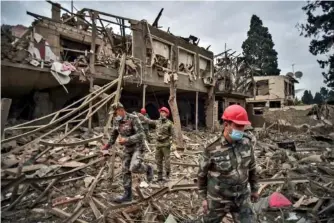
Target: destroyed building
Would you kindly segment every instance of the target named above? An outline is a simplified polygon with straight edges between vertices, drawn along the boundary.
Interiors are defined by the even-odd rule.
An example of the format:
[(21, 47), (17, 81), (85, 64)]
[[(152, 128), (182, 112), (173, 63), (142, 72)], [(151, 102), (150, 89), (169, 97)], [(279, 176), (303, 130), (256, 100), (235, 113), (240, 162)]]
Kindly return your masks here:
[(247, 99), (247, 103), (253, 105), (254, 114), (262, 114), (265, 107), (270, 108), (282, 108), (285, 106), (293, 105), (295, 97), (295, 84), (300, 82), (293, 77), (289, 76), (280, 75), (278, 76), (255, 76), (254, 79), (256, 83), (255, 92), (254, 97)]
[[(138, 110), (144, 106), (152, 119), (158, 118), (159, 114), (157, 109), (162, 106), (169, 107), (168, 103), (171, 77), (177, 80), (177, 101), (182, 125), (190, 125), (196, 128), (200, 126), (212, 128), (218, 120), (224, 108), (231, 104), (238, 103), (245, 107), (245, 99), (250, 96), (249, 92), (243, 92), (244, 83), (238, 87), (233, 87), (242, 80), (227, 73), (232, 63), (222, 60), (217, 64), (225, 68), (216, 70), (214, 66), (214, 56), (212, 52), (198, 46), (199, 38), (192, 36), (188, 38), (179, 37), (157, 28), (157, 19), (152, 26), (146, 20), (139, 21), (89, 9), (84, 9), (73, 14), (56, 3), (52, 3), (52, 17), (48, 18), (31, 12), (27, 12), (28, 16), (32, 16), (36, 19), (30, 27), (17, 26), (6, 30), (2, 30), (2, 39), (8, 42), (2, 41), (1, 85), (2, 97), (11, 98), (12, 102), (9, 118), (18, 119), (32, 119), (46, 115), (65, 107), (86, 94), (98, 85), (103, 85), (117, 78), (122, 54), (126, 54), (125, 74), (134, 76), (124, 81), (121, 100), (130, 112)], [(105, 123), (105, 112), (99, 110), (98, 115), (94, 117), (95, 123)], [(120, 27), (121, 34), (116, 34), (111, 27), (107, 27), (107, 22)]]
[[(167, 105), (170, 81), (177, 80), (177, 96), (181, 115), (188, 117), (188, 122), (192, 123), (197, 109), (199, 118), (198, 124), (214, 126), (223, 108), (235, 103), (245, 106), (245, 98), (252, 96), (256, 85), (252, 73), (253, 68), (246, 67), (243, 58), (227, 51), (214, 56), (209, 50), (198, 47), (198, 41), (195, 37), (181, 38), (158, 29), (157, 20), (151, 25), (146, 22), (117, 17), (117, 24), (133, 31), (131, 35), (118, 35), (101, 22), (106, 20), (102, 15), (112, 15), (85, 8), (74, 15), (65, 14), (60, 18), (60, 5), (52, 3), (52, 19), (27, 12), (38, 19), (31, 28), (2, 26), (2, 90), (3, 96), (1, 122), (6, 122), (10, 98), (14, 98), (10, 116), (27, 119), (44, 116), (24, 123), (10, 123), (5, 130), (6, 134), (1, 143), (1, 222), (100, 222), (116, 223), (135, 222), (183, 222), (197, 217), (201, 212), (201, 200), (197, 192), (197, 176), (199, 155), (205, 147), (221, 135), (204, 130), (194, 131), (183, 130), (181, 135), (186, 147), (172, 149), (171, 156), (171, 181), (165, 184), (147, 183), (142, 175), (133, 174), (133, 201), (121, 204), (110, 203), (110, 198), (122, 193), (122, 147), (116, 143), (111, 158), (101, 157), (100, 149), (105, 142), (101, 127), (91, 128), (91, 118), (97, 114), (97, 121), (107, 113), (107, 102), (119, 100), (121, 87), (123, 88), (121, 100), (130, 110), (138, 110), (144, 104), (152, 117), (158, 105)], [(254, 146), (260, 186), (258, 190), (261, 200), (253, 205), (257, 222), (333, 222), (334, 172), (334, 135), (333, 131), (334, 107), (326, 105), (309, 108), (300, 112), (285, 108), (262, 115), (263, 122), (256, 128), (246, 130)], [(145, 161), (154, 164), (154, 140), (146, 148)], [(269, 202), (274, 195), (286, 201), (280, 205)], [(86, 13), (102, 26), (97, 27), (82, 16)], [(233, 223), (232, 216), (228, 215), (223, 219), (223, 223)], [(190, 113), (182, 104), (187, 102), (191, 109)], [(130, 25), (125, 27), (124, 20), (130, 21)], [(47, 124), (38, 122), (45, 119)], [(283, 131), (283, 124), (288, 131)]]

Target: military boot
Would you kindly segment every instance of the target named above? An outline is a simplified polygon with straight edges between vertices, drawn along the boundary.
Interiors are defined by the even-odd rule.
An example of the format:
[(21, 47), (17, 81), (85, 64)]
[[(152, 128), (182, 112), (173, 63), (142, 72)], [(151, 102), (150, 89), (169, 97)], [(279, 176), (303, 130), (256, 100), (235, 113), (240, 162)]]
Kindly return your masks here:
[(170, 172), (166, 172), (166, 181), (169, 181), (170, 179)]
[(153, 180), (153, 169), (151, 165), (148, 165), (147, 172), (147, 181), (150, 182)]
[(160, 182), (164, 181), (163, 180), (163, 173), (162, 172), (158, 172), (158, 177), (157, 181)]
[(128, 202), (132, 201), (132, 188), (130, 187), (125, 187), (124, 190), (125, 188), (123, 196), (119, 197), (115, 199), (113, 199), (113, 202), (118, 203)]

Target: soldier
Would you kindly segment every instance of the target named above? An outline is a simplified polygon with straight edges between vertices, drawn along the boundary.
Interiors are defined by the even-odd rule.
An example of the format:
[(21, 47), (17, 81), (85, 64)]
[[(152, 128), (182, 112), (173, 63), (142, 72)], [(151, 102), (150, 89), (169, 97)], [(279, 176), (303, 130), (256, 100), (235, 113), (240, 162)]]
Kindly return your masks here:
[(132, 178), (131, 173), (146, 173), (148, 182), (152, 181), (153, 177), (153, 170), (151, 166), (143, 164), (143, 158), (144, 144), (143, 146), (144, 135), (143, 128), (137, 116), (127, 113), (121, 103), (119, 103), (113, 107), (115, 111), (116, 116), (113, 121), (113, 125), (110, 139), (108, 143), (102, 148), (102, 152), (109, 149), (115, 142), (118, 136), (120, 136), (118, 142), (119, 144), (124, 146), (124, 150), (122, 163), (123, 185), (125, 190), (124, 195), (112, 201), (119, 203), (133, 200), (132, 199)]
[(204, 214), (198, 222), (220, 223), (225, 215), (230, 212), (235, 223), (244, 223), (253, 222), (253, 213), (249, 201), (249, 196), (248, 183), (250, 184), (251, 194), (251, 201), (256, 202), (259, 196), (257, 192), (258, 189), (254, 151), (252, 147), (250, 138), (244, 132), (245, 125), (250, 125), (247, 113), (245, 109), (239, 105), (230, 105), (224, 112), (222, 118), (224, 122), (223, 136), (211, 144), (205, 149), (200, 161), (198, 176), (199, 195), (203, 200), (202, 204)]
[[(150, 142), (151, 138), (150, 139), (149, 128), (149, 124), (145, 122), (141, 122), (142, 125), (146, 136), (147, 141)], [(144, 116), (149, 119), (149, 117), (147, 113), (145, 108), (142, 108), (140, 111), (140, 113)]]
[(170, 161), (171, 143), (172, 139), (174, 136), (174, 132), (173, 123), (166, 117), (168, 117), (170, 113), (168, 108), (164, 107), (163, 107), (159, 109), (160, 114), (160, 118), (157, 120), (152, 120), (142, 115), (139, 115), (140, 119), (144, 122), (157, 127), (157, 143), (155, 157), (157, 162), (158, 176), (158, 181), (163, 181), (163, 159), (165, 159), (165, 163), (166, 179), (168, 180), (170, 176)]

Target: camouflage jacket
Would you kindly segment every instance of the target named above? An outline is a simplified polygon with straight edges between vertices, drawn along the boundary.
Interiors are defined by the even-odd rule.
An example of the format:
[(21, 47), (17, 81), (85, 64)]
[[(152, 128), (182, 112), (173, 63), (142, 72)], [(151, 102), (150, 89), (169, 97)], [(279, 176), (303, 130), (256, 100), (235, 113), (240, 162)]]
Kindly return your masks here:
[(126, 113), (125, 117), (120, 121), (114, 120), (110, 139), (108, 145), (113, 145), (119, 135), (122, 137), (127, 139), (127, 142), (123, 145), (127, 147), (128, 147), (136, 145), (142, 145), (145, 137), (144, 133), (143, 128), (138, 117), (135, 115), (131, 115), (133, 114)]
[(171, 144), (171, 140), (175, 137), (175, 134), (173, 124), (169, 119), (163, 119), (159, 118), (158, 120), (152, 120), (142, 115), (141, 114), (140, 118), (143, 122), (156, 127), (157, 129), (157, 141), (160, 146), (167, 144), (165, 145)]
[[(141, 123), (145, 131), (148, 131), (149, 129), (149, 124), (141, 120)], [(149, 118), (148, 114), (145, 114), (144, 116), (149, 119)]]
[(198, 174), (198, 179), (199, 193), (202, 199), (226, 200), (235, 199), (241, 195), (247, 193), (247, 185), (250, 183), (251, 192), (256, 192), (258, 188), (256, 172), (256, 168), (254, 151), (249, 137), (245, 137), (241, 140), (233, 144), (228, 143), (224, 137), (222, 136), (204, 149), (204, 152), (201, 157)]

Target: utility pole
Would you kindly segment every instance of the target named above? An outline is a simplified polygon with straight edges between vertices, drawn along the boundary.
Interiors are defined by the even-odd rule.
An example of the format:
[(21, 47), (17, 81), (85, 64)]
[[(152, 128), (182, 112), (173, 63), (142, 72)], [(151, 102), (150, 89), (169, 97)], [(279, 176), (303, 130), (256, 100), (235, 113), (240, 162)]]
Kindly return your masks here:
[(73, 0), (71, 0), (71, 12), (73, 15)]
[(292, 64), (292, 71), (294, 74), (294, 68), (295, 64)]

